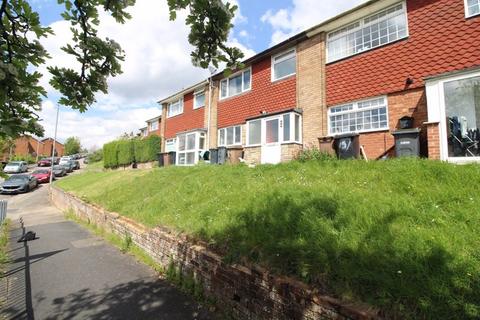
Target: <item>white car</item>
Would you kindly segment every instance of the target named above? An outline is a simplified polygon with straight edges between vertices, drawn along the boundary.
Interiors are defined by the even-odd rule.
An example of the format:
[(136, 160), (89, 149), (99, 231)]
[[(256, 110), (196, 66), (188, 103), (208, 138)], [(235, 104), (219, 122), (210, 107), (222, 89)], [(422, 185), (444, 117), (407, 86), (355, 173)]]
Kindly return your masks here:
[(4, 173), (14, 174), (17, 173), (23, 173), (28, 171), (28, 166), (26, 162), (22, 161), (12, 161), (14, 162), (9, 162), (5, 167), (3, 171), (4, 171)]

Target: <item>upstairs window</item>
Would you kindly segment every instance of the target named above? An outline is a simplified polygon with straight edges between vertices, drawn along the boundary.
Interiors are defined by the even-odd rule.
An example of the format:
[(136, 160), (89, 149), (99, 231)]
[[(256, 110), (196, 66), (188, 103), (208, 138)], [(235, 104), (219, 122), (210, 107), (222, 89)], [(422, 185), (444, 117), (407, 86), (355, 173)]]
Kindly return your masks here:
[(154, 131), (158, 130), (159, 126), (159, 123), (157, 119), (156, 121), (152, 122), (149, 123), (150, 131)]
[(466, 12), (466, 16), (469, 17), (475, 16), (480, 14), (480, 0), (465, 0)]
[(331, 135), (346, 133), (364, 132), (386, 130), (389, 128), (388, 123), (388, 114), (387, 97), (381, 97), (379, 98), (371, 99), (332, 107), (328, 110), (329, 118), (329, 131)]
[(205, 91), (203, 90), (194, 93), (194, 104), (193, 108), (196, 109), (205, 106)]
[(292, 49), (288, 51), (275, 56), (272, 59), (272, 81), (275, 81), (283, 79), (293, 75), (296, 73), (296, 49)]
[(183, 99), (180, 99), (176, 101), (169, 104), (168, 107), (167, 113), (167, 117), (172, 117), (183, 113)]
[(220, 85), (220, 98), (223, 99), (240, 94), (251, 89), (251, 68), (244, 71), (236, 74), (226, 79), (221, 80)]
[(227, 146), (240, 145), (242, 144), (241, 133), (241, 126), (231, 126), (233, 127), (223, 128), (218, 130), (219, 132), (218, 137), (219, 135), (219, 146)]
[[(331, 62), (369, 50), (378, 47), (385, 45), (408, 36), (407, 25), (407, 15), (404, 3), (400, 3), (384, 10), (348, 25), (341, 28), (328, 34), (327, 39), (327, 62)], [(477, 2), (480, 0), (466, 0), (469, 1)]]

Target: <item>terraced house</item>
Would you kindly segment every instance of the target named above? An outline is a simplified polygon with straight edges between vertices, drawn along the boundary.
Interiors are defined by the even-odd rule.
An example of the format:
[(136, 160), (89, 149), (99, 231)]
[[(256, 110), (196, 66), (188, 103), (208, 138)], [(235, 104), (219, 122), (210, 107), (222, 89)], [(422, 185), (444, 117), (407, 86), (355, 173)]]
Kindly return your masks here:
[(311, 28), (245, 61), (245, 69), (236, 71), (227, 77), (222, 73), (159, 102), (163, 108), (160, 134), (164, 139), (162, 150), (166, 152), (176, 152), (176, 163), (180, 165), (196, 164), (205, 151), (218, 148), (226, 150), (231, 163), (240, 160), (257, 163), (276, 163), (290, 160), (301, 150), (307, 148), (332, 149), (336, 136), (351, 135), (362, 146), (363, 156), (373, 159), (395, 155), (395, 135), (402, 133), (400, 123), (407, 116), (413, 123), (413, 129), (405, 133), (421, 135), (421, 153), (429, 158), (460, 162), (480, 159), (480, 0), (373, 0)]

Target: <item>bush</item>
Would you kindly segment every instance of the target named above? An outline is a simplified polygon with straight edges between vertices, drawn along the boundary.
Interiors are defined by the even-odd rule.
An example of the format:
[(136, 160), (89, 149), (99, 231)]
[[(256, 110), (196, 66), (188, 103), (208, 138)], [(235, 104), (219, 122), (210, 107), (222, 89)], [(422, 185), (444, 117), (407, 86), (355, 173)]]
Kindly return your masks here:
[(161, 142), (161, 138), (157, 136), (151, 136), (145, 139), (139, 139), (127, 140), (125, 139), (113, 141), (104, 145), (103, 152), (104, 168), (115, 168), (124, 165), (129, 165), (134, 162), (144, 163), (145, 162), (154, 161), (157, 159), (157, 155), (160, 151)]
[(92, 153), (88, 155), (88, 160), (92, 163), (99, 162), (103, 160), (103, 150), (97, 150)]
[(337, 158), (333, 155), (315, 148), (311, 149), (307, 149), (303, 150), (297, 155), (296, 160), (301, 161), (299, 162), (314, 161), (327, 161), (336, 160)]
[(36, 158), (32, 156), (29, 154), (28, 154), (24, 156), (22, 155), (16, 155), (12, 157), (13, 158), (9, 160), (11, 161), (25, 161), (29, 164), (32, 164), (36, 162)]

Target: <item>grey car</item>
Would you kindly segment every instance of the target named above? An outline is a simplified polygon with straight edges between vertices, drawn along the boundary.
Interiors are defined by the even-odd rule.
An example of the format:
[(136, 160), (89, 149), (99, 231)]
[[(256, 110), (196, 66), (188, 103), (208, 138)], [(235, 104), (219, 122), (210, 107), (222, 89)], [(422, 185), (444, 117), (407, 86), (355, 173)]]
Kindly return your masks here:
[(13, 161), (13, 162), (6, 163), (8, 164), (4, 167), (4, 172), (12, 174), (19, 173), (27, 172), (28, 170), (28, 166), (26, 162), (22, 161)]
[(18, 175), (13, 175), (3, 182), (0, 186), (0, 193), (5, 194), (14, 194), (24, 192), (28, 192), (38, 186), (38, 182), (36, 178), (30, 175), (20, 174), (16, 174)]
[(62, 177), (66, 175), (67, 173), (66, 168), (64, 166), (58, 165), (54, 165), (53, 168), (53, 172), (55, 177)]
[(73, 163), (72, 163), (69, 161), (63, 161), (65, 162), (60, 162), (62, 163), (58, 166), (62, 166), (65, 169), (67, 173), (71, 173), (73, 170)]
[(77, 160), (70, 160), (70, 162), (71, 162), (73, 166), (73, 170), (77, 170), (80, 169), (80, 162)]

